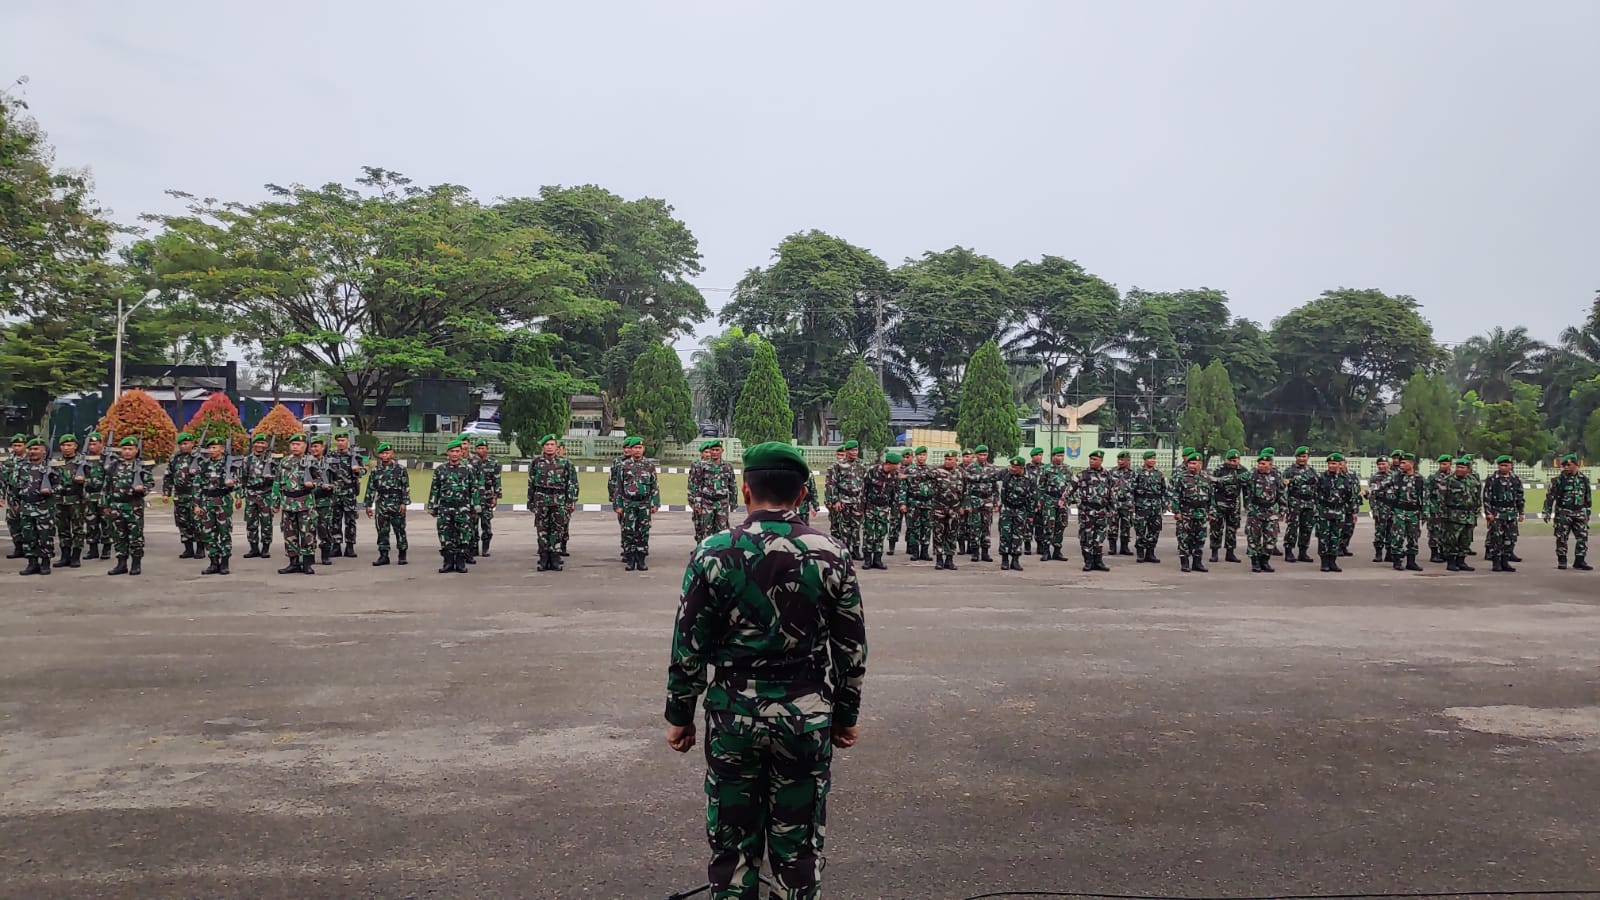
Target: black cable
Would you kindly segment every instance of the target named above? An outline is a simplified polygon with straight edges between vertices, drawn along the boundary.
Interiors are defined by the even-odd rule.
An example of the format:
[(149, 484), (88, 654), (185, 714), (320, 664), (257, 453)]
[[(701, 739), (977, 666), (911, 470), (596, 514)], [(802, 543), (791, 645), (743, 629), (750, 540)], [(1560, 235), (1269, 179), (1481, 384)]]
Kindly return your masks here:
[(1027, 897), (1098, 898), (1102, 900), (1406, 900), (1410, 898), (1469, 898), (1552, 897), (1579, 896), (1600, 897), (1600, 886), (1591, 889), (1529, 890), (1491, 891), (1487, 890), (1427, 892), (1378, 892), (1319, 894), (1285, 894), (1252, 896), (1240, 895), (1151, 895), (1039, 890), (1005, 891), (986, 893), (965, 898), (963, 900), (987, 900), (991, 898)]

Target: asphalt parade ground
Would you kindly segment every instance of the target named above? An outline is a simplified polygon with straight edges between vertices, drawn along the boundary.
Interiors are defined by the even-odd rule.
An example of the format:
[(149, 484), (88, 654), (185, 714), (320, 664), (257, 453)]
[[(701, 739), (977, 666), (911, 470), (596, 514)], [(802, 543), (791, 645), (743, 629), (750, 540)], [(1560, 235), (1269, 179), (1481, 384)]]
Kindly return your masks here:
[[(1182, 894), (1600, 889), (1600, 576), (1555, 569), (1550, 537), (1525, 538), (1520, 573), (1401, 573), (1370, 561), (1370, 523), (1362, 521), (1342, 576), (1279, 562), (1272, 576), (1221, 562), (1208, 574), (1180, 574), (1169, 522), (1159, 567), (1110, 556), (1111, 573), (1083, 574), (1074, 544), (1066, 564), (1025, 559), (1023, 573), (958, 558), (958, 573), (887, 557), (891, 571), (862, 573), (870, 649), (860, 744), (836, 755), (825, 874), (827, 897), (960, 898), (1002, 889)], [(199, 576), (204, 561), (181, 561), (169, 516), (152, 509), (144, 576), (107, 578), (103, 561), (37, 579), (0, 575), (0, 896), (21, 898), (660, 897), (704, 881), (702, 755), (675, 755), (663, 743), (664, 676), (677, 591), (690, 541), (687, 514), (659, 518), (648, 573), (623, 572), (611, 516), (579, 514), (565, 573), (534, 573), (532, 517), (501, 513), (492, 555), (464, 574), (440, 575), (430, 519), (412, 514), (411, 566), (374, 569), (371, 526), (363, 519), (358, 554), (306, 576), (274, 574), (286, 559), (233, 560), (233, 576)]]

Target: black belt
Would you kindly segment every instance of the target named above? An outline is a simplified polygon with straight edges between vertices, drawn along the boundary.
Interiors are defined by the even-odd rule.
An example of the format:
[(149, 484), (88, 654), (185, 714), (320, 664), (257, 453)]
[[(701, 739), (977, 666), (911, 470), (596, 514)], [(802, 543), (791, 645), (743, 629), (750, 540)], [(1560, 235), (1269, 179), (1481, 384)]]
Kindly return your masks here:
[(309, 495), (313, 491), (307, 490), (304, 490), (296, 492), (284, 492), (283, 496), (293, 499), (298, 499)]
[(726, 680), (744, 679), (768, 682), (815, 682), (824, 679), (821, 665), (810, 659), (758, 666), (744, 660), (715, 665), (715, 681), (722, 682)]
[(544, 486), (535, 486), (535, 492), (540, 493), (564, 493), (568, 490), (566, 487), (558, 486), (552, 486), (548, 487)]
[(229, 488), (222, 489), (207, 489), (203, 492), (205, 496), (212, 497), (222, 497), (227, 496), (233, 493), (235, 489)]

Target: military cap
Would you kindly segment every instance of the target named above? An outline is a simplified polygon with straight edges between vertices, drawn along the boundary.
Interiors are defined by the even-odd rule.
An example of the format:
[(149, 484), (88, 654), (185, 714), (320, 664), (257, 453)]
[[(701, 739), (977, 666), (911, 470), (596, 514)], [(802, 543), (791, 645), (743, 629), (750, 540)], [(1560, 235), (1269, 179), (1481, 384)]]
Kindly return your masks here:
[(1158, 456), (1157, 452), (1153, 450), (1146, 450), (1142, 455), (1142, 459), (1153, 459)]
[[(326, 445), (327, 441), (326, 436), (321, 434), (316, 434), (311, 437), (309, 443), (314, 445), (319, 444)], [(458, 439), (453, 443), (460, 444), (460, 440)]]
[(1402, 455), (1402, 459), (1412, 461), (1416, 461), (1417, 457), (1415, 453), (1407, 452)]
[(1064, 446), (1056, 446), (1051, 449), (1051, 455), (1064, 455), (1066, 451)]
[(885, 463), (891, 463), (898, 464), (902, 461), (903, 457), (901, 453), (893, 451), (890, 451), (885, 454), (884, 459)]
[(545, 444), (557, 440), (556, 436), (552, 433), (548, 433), (539, 439), (538, 443), (541, 447)]
[(1309, 447), (1303, 445), (1296, 448), (1294, 455), (1298, 456), (1301, 455), (1309, 455), (1310, 452)]
[(1240, 452), (1236, 449), (1229, 449), (1225, 455), (1225, 459), (1236, 459), (1240, 457)]
[(77, 438), (72, 434), (66, 434), (57, 439), (58, 445), (68, 443), (78, 443)]
[(913, 454), (914, 455), (926, 454), (928, 452), (928, 448), (925, 446), (919, 446), (914, 449)]
[(794, 471), (803, 475), (811, 472), (802, 453), (795, 447), (785, 442), (771, 441), (745, 448), (742, 457), (745, 471)]
[(290, 437), (290, 443), (299, 442), (304, 444), (307, 440), (306, 435), (303, 433), (296, 433)]
[(1258, 459), (1264, 456), (1268, 458), (1275, 457), (1276, 451), (1274, 447), (1269, 446), (1261, 449), (1258, 455)]
[(1031, 449), (1029, 456), (1039, 456), (1044, 454), (1043, 448), (1039, 447), (1035, 447)]
[(1010, 464), (1014, 466), (1020, 466), (1025, 464), (1024, 458), (1020, 456), (1015, 456), (1010, 459)]
[(179, 432), (176, 436), (176, 441), (179, 443), (186, 441), (194, 441), (195, 439), (191, 433), (185, 431), (183, 432)]
[(1458, 466), (1467, 467), (1471, 467), (1471, 459), (1467, 456), (1463, 456), (1455, 460), (1455, 464)]
[(1127, 450), (1123, 450), (1118, 452), (1117, 459), (1131, 459), (1131, 452)]
[(224, 443), (223, 439), (220, 437), (209, 437), (204, 443), (205, 448), (215, 445), (220, 445)]
[(125, 436), (118, 443), (119, 446), (138, 446), (138, 439), (133, 436)]
[(1335, 451), (1328, 454), (1326, 458), (1328, 462), (1342, 462), (1345, 458), (1342, 453)]
[(972, 455), (973, 451), (969, 448), (962, 448), (961, 453), (963, 455)]
[(1495, 464), (1508, 463), (1513, 461), (1511, 456), (1503, 454), (1495, 458)]
[(392, 445), (388, 442), (380, 442), (377, 446), (375, 452), (380, 453), (387, 451), (392, 450)]
[(842, 451), (847, 451), (853, 449), (859, 449), (859, 442), (855, 440), (847, 440), (838, 448)]
[(45, 446), (45, 442), (44, 438), (34, 437), (25, 442), (27, 447), (40, 446)]
[(1092, 458), (1103, 458), (1104, 454), (1103, 450), (1097, 449), (1090, 452), (1089, 457)]
[(720, 447), (722, 446), (721, 441), (716, 439), (704, 441), (699, 448), (703, 451)]
[(1456, 458), (1451, 454), (1446, 453), (1437, 457), (1436, 462), (1451, 462)]
[(463, 442), (459, 437), (447, 443), (445, 448), (447, 452), (449, 449), (459, 449), (463, 448)]
[(86, 440), (91, 441), (103, 440), (103, 436), (97, 431), (92, 431), (86, 435)]
[(334, 438), (344, 438), (348, 439), (349, 435), (347, 431), (340, 430), (334, 433)]
[(642, 438), (635, 436), (629, 436), (624, 439), (623, 444), (624, 448), (629, 447), (642, 445)]
[(952, 450), (947, 450), (943, 454), (944, 458), (952, 458), (957, 457), (960, 455), (958, 451)]
[(1576, 454), (1567, 454), (1560, 459), (1561, 463), (1578, 463), (1578, 458)]
[(268, 443), (269, 439), (267, 435), (263, 433), (258, 433), (252, 437), (251, 444), (260, 443)]
[(985, 444), (978, 444), (974, 449), (974, 453), (988, 453), (991, 449)]
[(565, 446), (564, 440), (557, 440), (558, 447), (565, 448), (566, 444)]
[(1184, 457), (1185, 461), (1201, 460), (1202, 458), (1201, 454), (1196, 451), (1192, 451)]
[(28, 440), (27, 435), (20, 433), (12, 435), (11, 443), (21, 443), (25, 444)]
[(1406, 452), (1400, 449), (1395, 449), (1390, 454), (1391, 458), (1404, 458)]
[(474, 443), (474, 447), (488, 447), (488, 442), (486, 438), (478, 438)]

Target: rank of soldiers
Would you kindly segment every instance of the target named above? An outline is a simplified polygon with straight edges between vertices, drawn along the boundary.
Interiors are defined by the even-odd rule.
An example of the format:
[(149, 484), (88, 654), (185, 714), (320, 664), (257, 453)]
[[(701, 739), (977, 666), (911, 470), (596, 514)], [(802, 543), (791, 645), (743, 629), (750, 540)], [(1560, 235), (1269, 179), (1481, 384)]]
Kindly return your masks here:
[[(1484, 555), (1495, 572), (1515, 572), (1518, 526), (1525, 512), (1524, 488), (1508, 456), (1499, 456), (1488, 479), (1478, 479), (1470, 458), (1441, 455), (1431, 476), (1418, 472), (1416, 455), (1396, 450), (1364, 485), (1338, 453), (1328, 453), (1323, 471), (1311, 467), (1308, 446), (1296, 448), (1293, 464), (1280, 472), (1269, 446), (1247, 468), (1233, 449), (1209, 472), (1194, 448), (1184, 448), (1181, 466), (1170, 474), (1158, 470), (1156, 451), (1144, 451), (1138, 468), (1125, 450), (1108, 469), (1098, 449), (1080, 471), (1068, 466), (1061, 446), (991, 465), (989, 447), (945, 452), (938, 466), (930, 463), (927, 447), (887, 452), (880, 463), (867, 464), (853, 440), (839, 447), (820, 494), (809, 474), (798, 512), (803, 522), (826, 505), (830, 532), (864, 569), (886, 569), (903, 532), (908, 559), (954, 571), (958, 554), (973, 562), (990, 562), (997, 521), (1000, 569), (1021, 571), (1023, 556), (1065, 562), (1065, 535), (1074, 509), (1083, 571), (1108, 571), (1106, 556), (1134, 556), (1137, 563), (1160, 563), (1156, 553), (1168, 513), (1172, 516), (1181, 571), (1205, 573), (1206, 561), (1238, 563), (1240, 529), (1252, 572), (1273, 573), (1272, 559), (1309, 564), (1313, 538), (1322, 572), (1340, 572), (1363, 502), (1370, 508), (1374, 525), (1373, 561), (1416, 572), (1425, 529), (1429, 563), (1468, 572), (1479, 515), (1485, 523)], [(407, 510), (412, 501), (408, 472), (384, 442), (371, 462), (351, 447), (348, 436), (293, 435), (279, 454), (275, 438), (256, 434), (243, 458), (234, 458), (228, 437), (182, 433), (165, 469), (160, 492), (171, 498), (182, 558), (205, 559), (202, 575), (231, 574), (234, 511), (242, 510), (248, 558), (270, 558), (276, 517), (288, 561), (279, 574), (314, 574), (314, 566), (356, 556), (356, 521), (361, 510), (374, 524), (378, 566), (407, 564)], [(8, 558), (26, 560), (23, 575), (50, 574), (52, 566), (77, 568), (84, 559), (116, 559), (108, 574), (142, 574), (145, 504), (155, 485), (136, 437), (62, 436), (53, 442), (18, 434), (0, 465), (0, 493), (13, 546)], [(447, 461), (435, 469), (424, 510), (434, 518), (440, 541), (441, 573), (463, 573), (491, 548), (495, 509), (503, 496), (500, 465), (484, 440), (460, 438), (446, 448)], [(544, 436), (529, 470), (527, 506), (536, 523), (539, 571), (561, 571), (579, 491), (577, 472), (554, 434)], [(621, 559), (627, 571), (647, 571), (651, 522), (662, 506), (657, 471), (640, 438), (630, 437), (610, 470), (608, 498), (619, 523)], [(1586, 570), (1591, 485), (1570, 454), (1548, 488), (1541, 516), (1555, 525), (1557, 568)], [(739, 485), (719, 440), (709, 440), (688, 475), (688, 498), (696, 543), (727, 529)]]

